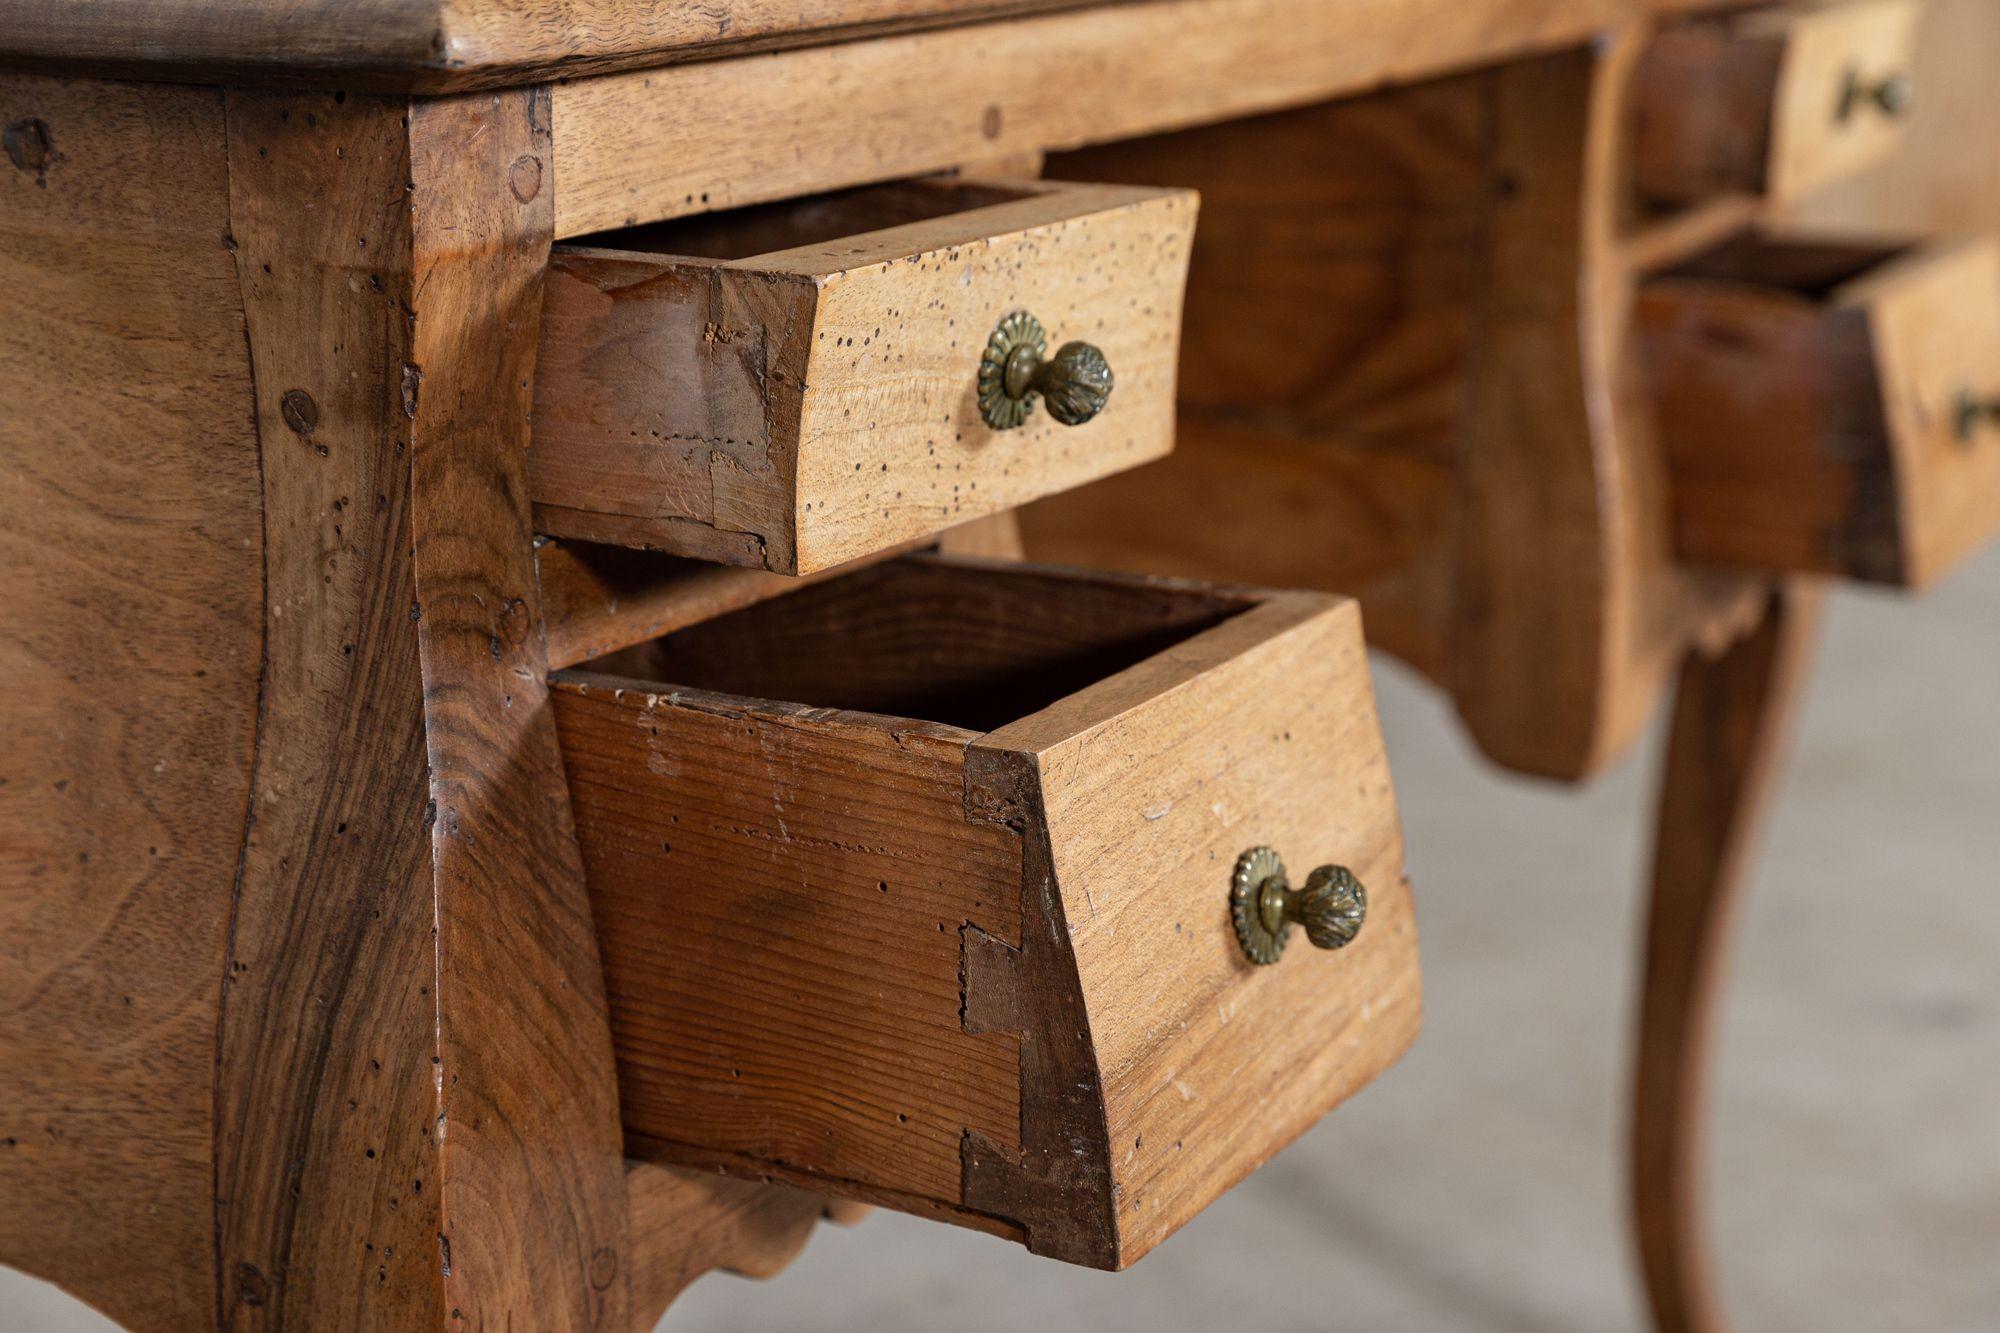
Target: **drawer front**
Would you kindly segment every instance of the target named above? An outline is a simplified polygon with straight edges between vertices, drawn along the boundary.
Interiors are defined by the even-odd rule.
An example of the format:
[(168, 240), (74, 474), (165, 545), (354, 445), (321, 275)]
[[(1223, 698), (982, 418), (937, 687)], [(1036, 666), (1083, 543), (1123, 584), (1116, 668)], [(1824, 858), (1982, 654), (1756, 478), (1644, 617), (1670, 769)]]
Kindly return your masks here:
[(1656, 202), (1679, 204), (1723, 193), (1748, 193), (1786, 204), (1884, 161), (1898, 149), (1914, 87), (1912, 75), (1920, 0), (1854, 0), (1832, 7), (1693, 21), (1656, 36), (1634, 81), (1633, 179), (1640, 194)]
[(1900, 565), (1897, 582), (1926, 586), (1985, 545), (2000, 528), (2000, 244), (1981, 241), (1936, 247), (1894, 263), (1848, 287), (1839, 298), (1846, 307), (1865, 314), (1890, 453)]
[[(553, 694), (607, 973), (627, 1130), (634, 1151), (887, 1204), (1010, 1236), (1042, 1254), (1101, 1267), (1124, 1267), (1392, 1062), (1414, 1037), (1420, 1015), (1415, 936), (1395, 808), (1354, 605), (1317, 594), (1254, 595), (1181, 584), (929, 560), (899, 561), (770, 602), (598, 671), (560, 674)], [(1252, 964), (1231, 918), (1236, 860), (1260, 844), (1276, 848), (1299, 886), (1320, 862), (1344, 864), (1367, 886), (1367, 917), (1350, 945), (1323, 952), (1297, 932), (1275, 964)]]
[[(594, 245), (557, 247), (547, 286), (528, 477), (539, 531), (790, 573), (813, 573), (1158, 457), (1170, 450), (1181, 304), (1196, 206), (1191, 192), (1032, 182), (913, 183), (607, 236)], [(1082, 385), (1066, 399), (1099, 411), (1075, 425), (1058, 424), (1046, 393), (1013, 425), (993, 393), (982, 403), (982, 356), (1005, 319), (1028, 313), (1044, 332), (1045, 385)], [(1088, 343), (1109, 367), (1110, 395), (1093, 397), (1090, 367), (1068, 344)]]
[[(1303, 593), (1277, 599), (975, 744), (975, 799), (1033, 813), (1026, 827), (1046, 840), (1047, 867), (1031, 856), (1027, 898), (1047, 897), (1062, 933), (1055, 953), (1078, 980), (1092, 1049), (1077, 1071), (1045, 1070), (1046, 1085), (1058, 1089), (1073, 1071), (1092, 1078), (1102, 1103), (1074, 1125), (1050, 1124), (1020, 1161), (975, 1140), (964, 1181), (969, 1205), (991, 1211), (1041, 1179), (1037, 1155), (1052, 1153), (1087, 1125), (1106, 1125), (1115, 1265), (1133, 1262), (1387, 1066), (1413, 1039), (1420, 1019), (1415, 927), (1390, 779), (1355, 603)], [(1239, 857), (1266, 845), (1282, 856), (1296, 885), (1322, 862), (1347, 866), (1368, 889), (1368, 919), (1351, 946), (1329, 953), (1294, 938), (1274, 965), (1251, 965), (1229, 918), (1227, 890)], [(1038, 962), (1030, 940), (1013, 966), (1033, 981)], [(989, 978), (973, 971), (967, 998), (976, 1011)], [(1066, 1204), (1059, 1188), (1043, 1203), (1053, 1224)]]
[(1741, 246), (1703, 272), (1661, 279), (1642, 292), (1638, 315), (1672, 482), (1679, 553), (1694, 561), (1790, 572), (1833, 574), (1907, 586), (1926, 586), (1992, 537), (2000, 520), (2000, 250), (1988, 242), (1894, 251), (1776, 242)]

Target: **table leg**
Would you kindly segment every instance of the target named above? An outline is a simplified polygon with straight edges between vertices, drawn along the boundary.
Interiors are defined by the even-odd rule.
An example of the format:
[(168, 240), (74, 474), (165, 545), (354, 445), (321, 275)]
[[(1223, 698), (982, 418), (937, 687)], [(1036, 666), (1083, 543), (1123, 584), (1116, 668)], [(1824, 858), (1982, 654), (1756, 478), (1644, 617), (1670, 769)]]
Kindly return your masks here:
[(1776, 590), (1761, 626), (1716, 656), (1691, 651), (1682, 669), (1660, 797), (1650, 903), (1646, 931), (1630, 1161), (1632, 1200), (1638, 1248), (1655, 1326), (1664, 1333), (1713, 1333), (1726, 1327), (1708, 1266), (1701, 1210), (1702, 1114), (1712, 1020), (1737, 897), (1801, 691), (1818, 617), (1817, 588), (1796, 582)]

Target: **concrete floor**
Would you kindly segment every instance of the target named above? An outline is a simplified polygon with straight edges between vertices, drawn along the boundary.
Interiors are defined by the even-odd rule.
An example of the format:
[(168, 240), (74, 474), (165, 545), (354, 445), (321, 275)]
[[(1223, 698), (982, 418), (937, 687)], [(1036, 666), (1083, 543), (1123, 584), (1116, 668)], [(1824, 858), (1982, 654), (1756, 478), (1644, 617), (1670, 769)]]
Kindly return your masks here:
[[(765, 1284), (714, 1275), (696, 1284), (661, 1325), (674, 1333), (1110, 1331), (1609, 1333), (1643, 1326), (1623, 1229), (1621, 1147), (1635, 936), (1657, 741), (1583, 793), (1504, 778), (1481, 765), (1435, 694), (1386, 662), (1377, 675), (1407, 827), (1426, 969), (1427, 1031), (1405, 1061), (1126, 1275), (1067, 1270), (985, 1237), (881, 1212), (854, 1230), (825, 1227), (787, 1273)], [(1716, 1088), (1713, 1177), (1724, 1289), (1741, 1331), (2000, 1330), (2000, 552), (1916, 602), (1843, 591), (1832, 605), (1826, 647), (1741, 926)], [(104, 1325), (47, 1287), (0, 1270), (0, 1328), (80, 1331)]]

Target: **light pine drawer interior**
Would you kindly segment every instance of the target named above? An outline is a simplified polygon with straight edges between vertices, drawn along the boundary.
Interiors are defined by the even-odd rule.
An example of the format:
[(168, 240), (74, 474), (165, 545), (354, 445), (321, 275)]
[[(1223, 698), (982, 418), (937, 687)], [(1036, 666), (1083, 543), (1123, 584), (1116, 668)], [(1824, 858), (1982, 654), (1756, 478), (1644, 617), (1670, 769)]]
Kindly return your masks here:
[(1901, 145), (1909, 102), (1917, 93), (1912, 77), (1920, 0), (1851, 0), (1834, 5), (1794, 5), (1687, 21), (1655, 35), (1632, 85), (1633, 183), (1641, 197), (1657, 204), (1687, 204), (1712, 195), (1742, 193), (1785, 204), (1886, 161)]
[[(821, 571), (1161, 456), (1171, 448), (1181, 302), (1197, 201), (1185, 191), (1042, 181), (911, 181), (604, 234), (556, 247), (547, 281), (528, 473), (538, 531), (798, 574)], [(1047, 393), (1034, 395), (1026, 420), (996, 429), (982, 409), (981, 358), (1002, 321), (1023, 311), (1041, 324), (1052, 363), (1074, 342), (1098, 349), (1110, 371), (1110, 393), (1092, 418), (1070, 426), (1054, 421)]]
[[(632, 1153), (856, 1197), (999, 1233), (1063, 1260), (1113, 1269), (1127, 1265), (1400, 1056), (1420, 1022), (1416, 941), (1400, 833), (1355, 604), (1342, 599), (916, 556), (829, 581), (555, 676), (553, 697), (607, 979), (628, 1141)], [(1367, 889), (1366, 919), (1346, 948), (1317, 949), (1298, 931), (1276, 963), (1252, 965), (1232, 922), (1232, 877), (1241, 854), (1266, 844), (1283, 857), (1295, 887), (1320, 863), (1345, 865)]]
[(1749, 238), (1648, 284), (1638, 300), (1639, 327), (1672, 481), (1677, 541), (1683, 557), (1704, 563), (1837, 575), (1910, 586), (1929, 584), (2000, 530), (2000, 247), (1989, 241), (1902, 247)]

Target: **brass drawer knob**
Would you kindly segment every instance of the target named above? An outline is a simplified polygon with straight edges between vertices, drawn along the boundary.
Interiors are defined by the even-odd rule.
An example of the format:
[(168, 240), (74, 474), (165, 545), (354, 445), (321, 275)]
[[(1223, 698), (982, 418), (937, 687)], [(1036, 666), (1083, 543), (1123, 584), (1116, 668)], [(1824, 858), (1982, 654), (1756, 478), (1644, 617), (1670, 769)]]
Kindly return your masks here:
[(1276, 962), (1283, 952), (1293, 921), (1304, 926), (1309, 940), (1316, 948), (1336, 950), (1354, 941), (1366, 920), (1367, 891), (1350, 870), (1340, 865), (1323, 865), (1311, 871), (1303, 890), (1292, 890), (1282, 858), (1269, 846), (1258, 846), (1240, 855), (1232, 875), (1231, 912), (1239, 942), (1252, 962), (1261, 965)]
[(1865, 107), (1872, 107), (1891, 119), (1900, 119), (1910, 111), (1915, 101), (1916, 86), (1914, 76), (1907, 72), (1895, 73), (1872, 83), (1858, 71), (1849, 71), (1838, 108), (1838, 119), (1845, 122)]
[(1046, 356), (1047, 334), (1038, 319), (1024, 310), (1006, 315), (990, 336), (981, 359), (978, 380), (979, 402), (983, 419), (995, 430), (1009, 430), (1022, 424), (1032, 412), (1039, 396), (1047, 399), (1049, 414), (1062, 425), (1073, 426), (1089, 421), (1104, 409), (1114, 385), (1114, 376), (1101, 350), (1087, 342), (1073, 341), (1062, 345), (1052, 358)]
[(1982, 397), (1968, 389), (1958, 395), (1955, 407), (1957, 437), (1961, 443), (1972, 443), (1981, 425), (2000, 423), (2000, 396)]

